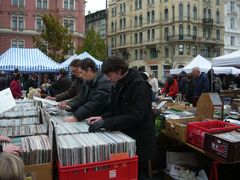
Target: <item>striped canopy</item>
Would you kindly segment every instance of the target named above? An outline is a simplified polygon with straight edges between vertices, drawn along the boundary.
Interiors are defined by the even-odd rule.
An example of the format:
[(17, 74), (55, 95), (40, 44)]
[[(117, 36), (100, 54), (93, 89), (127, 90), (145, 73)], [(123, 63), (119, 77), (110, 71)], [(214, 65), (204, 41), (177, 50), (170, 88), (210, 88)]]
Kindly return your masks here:
[(9, 48), (5, 53), (0, 56), (0, 70), (9, 71), (14, 71), (15, 68), (17, 68), (22, 72), (54, 72), (58, 71), (61, 67), (61, 66), (39, 50), (40, 49), (26, 48)]
[(62, 63), (61, 62), (61, 67), (64, 68), (68, 68), (70, 64), (74, 59), (78, 59), (83, 60), (85, 58), (89, 58), (93, 60), (96, 64), (97, 67), (100, 68), (102, 64), (103, 63), (92, 56), (88, 53), (86, 52), (84, 52), (78, 55), (76, 55), (76, 54), (70, 57)]

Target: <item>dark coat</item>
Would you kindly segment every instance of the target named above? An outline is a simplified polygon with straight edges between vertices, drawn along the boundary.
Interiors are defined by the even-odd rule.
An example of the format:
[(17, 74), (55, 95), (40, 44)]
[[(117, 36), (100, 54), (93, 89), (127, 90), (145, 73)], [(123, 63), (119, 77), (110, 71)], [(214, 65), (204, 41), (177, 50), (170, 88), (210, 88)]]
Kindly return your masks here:
[(0, 75), (0, 91), (5, 89), (9, 86), (7, 86), (8, 84), (7, 79), (5, 77), (1, 77)]
[(153, 155), (154, 147), (154, 123), (152, 111), (151, 96), (151, 89), (145, 80), (141, 76), (137, 70), (133, 69), (129, 69), (128, 74), (119, 81), (113, 89), (112, 97), (111, 102), (111, 112), (107, 114), (102, 115), (104, 122), (103, 127), (110, 130), (119, 130), (136, 140), (137, 150), (137, 154), (139, 157), (139, 161), (145, 161), (151, 159)]
[(79, 95), (81, 86), (83, 81), (81, 78), (76, 78), (72, 83), (69, 89), (64, 92), (57, 95), (56, 96), (56, 100), (57, 102), (70, 99), (75, 97)]
[(72, 81), (66, 77), (60, 77), (59, 79), (52, 83), (53, 84), (49, 87), (51, 95), (55, 96), (66, 91), (71, 87)]
[(196, 78), (193, 80), (194, 86), (193, 96), (196, 97), (198, 97), (202, 94), (200, 93), (207, 92), (209, 91), (209, 81), (207, 77), (203, 72), (198, 78)]
[(71, 107), (72, 111), (74, 112), (73, 115), (75, 117), (80, 121), (90, 117), (91, 116), (98, 116), (108, 111), (109, 111), (112, 83), (108, 80), (106, 76), (98, 72), (95, 79), (91, 81), (83, 81), (83, 83), (80, 89), (80, 93), (78, 97), (73, 99), (72, 101), (68, 102)]
[(38, 87), (37, 82), (37, 80), (33, 80), (32, 77), (27, 83), (27, 94), (29, 91), (30, 86), (31, 87), (35, 89)]

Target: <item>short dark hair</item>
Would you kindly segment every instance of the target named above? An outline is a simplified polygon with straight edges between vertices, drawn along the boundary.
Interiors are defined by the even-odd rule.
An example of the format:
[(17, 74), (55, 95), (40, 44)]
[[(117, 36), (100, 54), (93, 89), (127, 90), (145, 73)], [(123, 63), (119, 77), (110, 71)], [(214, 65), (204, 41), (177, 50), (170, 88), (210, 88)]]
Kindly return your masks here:
[(96, 64), (95, 63), (92, 59), (88, 58), (83, 58), (85, 59), (81, 60), (80, 66), (82, 70), (86, 70), (85, 71), (89, 68), (94, 72), (98, 71), (97, 70)]
[(74, 59), (70, 64), (69, 66), (72, 67), (80, 67), (81, 61), (80, 59)]
[(67, 76), (67, 71), (64, 69), (60, 69), (59, 71), (59, 75), (60, 74), (63, 76)]
[(110, 72), (116, 72), (120, 70), (122, 71), (122, 75), (123, 74), (128, 71), (129, 67), (127, 62), (120, 58), (115, 56), (111, 56), (113, 57), (109, 57), (106, 61), (103, 62), (102, 67), (102, 73), (106, 74)]

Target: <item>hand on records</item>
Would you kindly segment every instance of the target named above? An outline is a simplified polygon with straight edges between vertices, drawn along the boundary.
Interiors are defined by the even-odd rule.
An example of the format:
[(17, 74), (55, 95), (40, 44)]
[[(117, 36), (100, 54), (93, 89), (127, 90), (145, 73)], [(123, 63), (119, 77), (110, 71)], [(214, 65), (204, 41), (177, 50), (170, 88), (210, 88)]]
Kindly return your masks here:
[(7, 146), (3, 148), (3, 151), (6, 152), (11, 153), (17, 155), (22, 152), (22, 149), (18, 146), (16, 146), (12, 144), (8, 144)]
[(65, 110), (70, 110), (71, 108), (67, 103), (66, 101), (61, 101), (58, 105), (59, 108)]
[(102, 120), (102, 117), (100, 116), (94, 116), (86, 119), (87, 124), (90, 124), (88, 125), (95, 123), (97, 121)]
[(0, 136), (0, 141), (11, 142), (12, 141), (11, 138), (4, 136)]
[(66, 117), (65, 119), (64, 117), (64, 122), (77, 122), (77, 118), (73, 117)]
[(56, 99), (56, 97), (48, 96), (45, 98), (51, 100), (55, 101)]
[(102, 119), (100, 120), (99, 120), (91, 124), (90, 124), (89, 128), (89, 132), (94, 132), (101, 131), (102, 127), (103, 129), (104, 120)]

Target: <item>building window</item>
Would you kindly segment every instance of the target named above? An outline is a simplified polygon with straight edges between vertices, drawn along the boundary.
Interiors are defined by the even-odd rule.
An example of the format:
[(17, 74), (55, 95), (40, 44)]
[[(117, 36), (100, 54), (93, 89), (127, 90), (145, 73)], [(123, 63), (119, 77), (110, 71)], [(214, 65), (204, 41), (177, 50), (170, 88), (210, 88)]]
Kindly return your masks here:
[(157, 58), (157, 52), (156, 48), (150, 48), (150, 58), (152, 59), (153, 58)]
[(220, 24), (220, 14), (218, 9), (216, 12), (216, 23), (219, 24)]
[(143, 23), (143, 18), (141, 14), (139, 17), (139, 27), (142, 27)]
[(66, 18), (64, 18), (64, 27), (67, 27), (69, 32), (74, 32), (75, 28), (74, 21), (74, 19)]
[(170, 76), (170, 72), (171, 66), (169, 65), (163, 65), (163, 78), (168, 78), (166, 77)]
[(208, 9), (208, 18), (211, 18), (211, 9)]
[(181, 2), (179, 5), (179, 21), (182, 21), (183, 19), (183, 6)]
[(158, 78), (158, 66), (150, 66), (150, 69), (152, 73), (153, 73), (155, 78)]
[(193, 7), (193, 19), (196, 20), (197, 20), (197, 8), (195, 7)]
[(211, 37), (211, 29), (209, 27), (207, 30), (207, 39), (210, 39)]
[(172, 29), (172, 36), (175, 36), (175, 26), (173, 24)]
[(123, 29), (126, 29), (126, 18), (123, 18)]
[(138, 60), (138, 50), (136, 48), (135, 53), (135, 60)]
[(24, 0), (12, 0), (12, 3), (10, 3), (14, 6), (23, 7), (24, 5)]
[(155, 38), (155, 29), (152, 29), (152, 40), (156, 39)]
[(115, 20), (115, 22), (114, 29), (115, 27), (114, 31), (118, 30), (117, 29), (117, 22)]
[(168, 9), (165, 9), (164, 16), (164, 20), (167, 21), (168, 19)]
[(231, 46), (234, 46), (235, 44), (235, 37), (233, 36), (229, 37), (231, 38), (230, 41)]
[(235, 28), (235, 20), (232, 16), (230, 22), (230, 28), (233, 29)]
[(19, 29), (17, 30), (22, 31), (23, 31), (24, 27), (24, 20), (23, 16), (14, 16), (16, 15), (12, 16), (12, 28), (15, 30)]
[(74, 10), (75, 9), (74, 6), (74, 0), (64, 0), (64, 9), (69, 9)]
[(181, 44), (179, 46), (179, 55), (183, 55), (184, 53), (184, 46), (185, 45)]
[(48, 9), (48, 1), (46, 0), (37, 0), (37, 6), (35, 6), (39, 9)]
[(149, 29), (147, 32), (147, 40), (150, 41), (150, 34), (151, 34)]
[(114, 38), (111, 38), (111, 46), (113, 49), (114, 45)]
[(123, 45), (126, 45), (126, 34), (124, 34), (123, 37)]
[(172, 6), (172, 16), (174, 22), (175, 20), (175, 6)]
[(197, 56), (197, 46), (193, 46), (192, 48), (193, 52), (192, 52), (194, 57)]
[(143, 58), (143, 49), (140, 49), (139, 52), (139, 59), (142, 60)]
[(187, 55), (190, 55), (191, 48), (190, 44), (187, 44), (186, 49), (187, 47)]
[(203, 18), (206, 18), (207, 17), (206, 10), (204, 7), (203, 12)]
[(148, 10), (147, 15), (147, 22), (149, 25), (150, 21), (150, 12)]
[(111, 32), (114, 32), (114, 23), (112, 21), (111, 26)]
[(142, 0), (135, 0), (135, 10), (137, 10), (142, 9)]
[(138, 25), (138, 18), (139, 17), (135, 16), (134, 21), (134, 27), (137, 27)]
[(123, 38), (121, 34), (119, 38), (120, 38), (120, 46), (124, 45), (123, 44)]
[(187, 35), (190, 36), (191, 34), (191, 29), (189, 28), (191, 28), (189, 24), (187, 27)]
[(193, 28), (193, 40), (196, 40), (197, 36), (197, 27), (195, 25)]
[(220, 40), (220, 30), (217, 30), (216, 33), (216, 39), (219, 40)]
[(216, 0), (216, 5), (219, 5), (220, 4), (219, 0)]
[(151, 16), (152, 14), (151, 21), (153, 24), (155, 20), (155, 12), (153, 10), (152, 12)]
[(181, 23), (179, 26), (179, 40), (183, 40), (183, 25)]
[(188, 4), (187, 9), (187, 19), (190, 20), (190, 4)]
[(235, 8), (235, 4), (234, 1), (230, 1), (230, 11), (233, 12)]
[(17, 40), (13, 39), (12, 41), (11, 39), (11, 47), (16, 48), (24, 48), (24, 40)]
[(122, 19), (120, 19), (120, 30), (122, 30), (123, 26)]
[(168, 40), (169, 38), (168, 28), (166, 26), (165, 31), (165, 40)]
[(134, 43), (137, 44), (138, 42), (138, 34), (136, 32), (134, 35)]
[(36, 29), (37, 31), (41, 31), (43, 28), (43, 21), (41, 17), (37, 17), (36, 20)]
[(169, 48), (167, 46), (165, 49), (165, 58), (168, 58), (169, 56)]
[(143, 37), (143, 35), (141, 31), (139, 34), (139, 43), (142, 43)]

